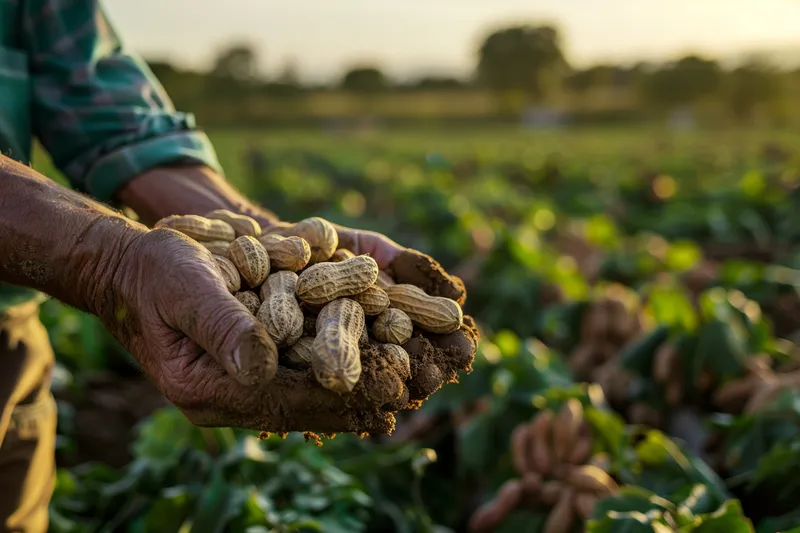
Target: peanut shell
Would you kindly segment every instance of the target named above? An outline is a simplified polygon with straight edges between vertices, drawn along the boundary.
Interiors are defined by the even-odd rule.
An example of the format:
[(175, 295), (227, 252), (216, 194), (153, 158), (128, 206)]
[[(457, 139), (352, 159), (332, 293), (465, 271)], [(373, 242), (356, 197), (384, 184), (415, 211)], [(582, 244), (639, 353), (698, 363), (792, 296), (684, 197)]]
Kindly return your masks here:
[(379, 315), (389, 307), (389, 299), (385, 291), (376, 285), (372, 285), (364, 291), (349, 297), (361, 305), (364, 310), (366, 316), (374, 316)]
[(270, 259), (271, 267), (276, 270), (289, 270), (295, 272), (302, 270), (308, 263), (311, 257), (311, 249), (308, 243), (303, 238), (295, 236), (284, 237), (276, 234), (265, 234), (259, 237), (259, 241), (267, 251)]
[(380, 314), (375, 320), (372, 326), (373, 335), (380, 342), (402, 345), (406, 343), (411, 337), (413, 332), (413, 324), (410, 318), (403, 311), (393, 308), (389, 308)]
[(243, 291), (239, 292), (236, 292), (234, 296), (255, 316), (261, 305), (261, 301), (258, 296), (254, 292), (250, 291)]
[(312, 368), (316, 379), (323, 387), (340, 394), (352, 391), (361, 374), (360, 350), (358, 342), (365, 325), (365, 318), (361, 306), (352, 300), (341, 298), (330, 303), (324, 307), (317, 318), (317, 334), (313, 346)]
[(366, 290), (375, 282), (378, 272), (377, 263), (370, 256), (358, 256), (338, 263), (325, 262), (313, 265), (309, 267), (300, 274), (297, 286), (297, 295), (301, 300), (310, 304), (324, 304), (340, 298), (356, 295)]
[(269, 274), (270, 270), (270, 266), (269, 257), (266, 251), (259, 241), (254, 237), (245, 235), (236, 239), (232, 242), (227, 254), (228, 259), (236, 266), (244, 281), (249, 287), (254, 288), (262, 284)]
[(230, 260), (225, 257), (214, 255), (218, 269), (225, 283), (227, 290), (232, 293), (238, 292), (241, 287), (241, 280), (240, 275), (235, 265)]
[(459, 304), (453, 300), (442, 297), (429, 296), (421, 289), (413, 285), (407, 284), (396, 284), (385, 289), (392, 306), (405, 312), (416, 326), (424, 330), (434, 333), (450, 333), (459, 329), (463, 323), (463, 313)]
[(236, 213), (223, 209), (218, 209), (210, 212), (205, 215), (206, 218), (214, 220), (220, 220), (229, 224), (234, 230), (237, 238), (244, 235), (256, 237), (260, 236), (262, 231), (258, 222), (250, 217)]

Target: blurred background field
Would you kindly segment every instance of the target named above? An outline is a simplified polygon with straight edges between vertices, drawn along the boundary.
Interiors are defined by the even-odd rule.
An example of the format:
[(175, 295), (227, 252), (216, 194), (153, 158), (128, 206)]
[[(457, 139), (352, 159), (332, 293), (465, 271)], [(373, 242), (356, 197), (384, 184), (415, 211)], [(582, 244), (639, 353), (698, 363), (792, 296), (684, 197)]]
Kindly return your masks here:
[[(147, 60), (179, 108), (193, 112), (210, 135), (230, 182), (287, 221), (318, 215), (335, 222), (383, 232), (399, 242), (431, 254), (468, 285), (466, 311), (477, 319), (484, 334), (473, 373), (437, 392), (423, 408), (401, 417), (394, 436), (362, 439), (341, 434), (318, 448), (298, 434), (258, 441), (251, 431), (194, 428), (160, 398), (129, 358), (95, 320), (49, 300), (41, 310), (60, 362), (54, 385), (59, 402), (59, 478), (50, 521), (53, 531), (371, 531), (426, 532), (465, 531), (472, 512), (515, 475), (509, 441), (515, 427), (570, 397), (580, 398), (599, 436), (592, 451), (610, 456), (610, 471), (628, 490), (596, 507), (587, 531), (664, 531), (677, 521), (683, 531), (789, 532), (800, 525), (800, 403), (794, 386), (780, 387), (759, 410), (719, 401), (718, 392), (726, 384), (749, 375), (752, 361), (760, 357), (777, 377), (798, 371), (800, 321), (797, 186), (800, 181), (799, 64), (741, 53), (735, 61), (692, 53), (656, 61), (573, 65), (556, 28), (535, 23), (487, 31), (473, 53), (470, 74), (393, 78), (370, 60), (324, 82), (304, 80), (290, 64), (273, 75), (262, 75), (259, 46), (237, 43), (219, 48), (205, 68), (185, 67), (151, 56)], [(535, 505), (512, 512), (497, 531), (542, 531), (551, 507)], [(653, 377), (653, 359), (665, 345), (679, 352), (680, 384), (663, 384)], [(591, 324), (597, 308), (616, 316), (625, 326)], [(45, 154), (38, 153), (34, 166), (57, 178)]]

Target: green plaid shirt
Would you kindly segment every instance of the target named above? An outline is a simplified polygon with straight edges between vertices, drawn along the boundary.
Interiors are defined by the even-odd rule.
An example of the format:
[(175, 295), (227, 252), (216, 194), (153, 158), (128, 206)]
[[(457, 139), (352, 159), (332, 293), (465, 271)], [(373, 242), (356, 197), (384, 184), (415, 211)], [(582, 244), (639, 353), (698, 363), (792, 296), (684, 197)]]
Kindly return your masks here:
[[(68, 178), (74, 188), (105, 202), (111, 201), (119, 188), (135, 176), (158, 165), (183, 162), (205, 164), (221, 172), (215, 152), (206, 135), (196, 129), (193, 115), (176, 111), (168, 96), (143, 61), (123, 45), (98, 0), (0, 0), (0, 153), (26, 163), (30, 162), (32, 139), (36, 138), (50, 154), (56, 167)], [(0, 310), (12, 301), (24, 300), (36, 293), (0, 284)]]

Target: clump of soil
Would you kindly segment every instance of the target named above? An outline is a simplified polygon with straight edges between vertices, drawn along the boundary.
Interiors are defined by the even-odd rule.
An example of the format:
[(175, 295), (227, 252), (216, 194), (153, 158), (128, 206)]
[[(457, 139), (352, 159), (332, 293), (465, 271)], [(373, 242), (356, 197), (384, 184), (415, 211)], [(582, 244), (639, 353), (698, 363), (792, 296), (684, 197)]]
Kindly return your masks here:
[[(459, 371), (471, 371), (479, 335), (476, 325), (471, 317), (465, 315), (463, 325), (458, 331), (448, 334), (434, 334), (416, 329), (411, 339), (403, 345), (410, 358), (411, 378), (407, 380), (400, 379), (401, 373), (391, 365), (386, 348), (381, 343), (371, 342), (360, 349), (362, 374), (352, 393), (341, 395), (327, 390), (317, 383), (311, 369), (295, 370), (281, 367), (270, 385), (282, 391), (290, 391), (292, 397), (281, 398), (280, 406), (271, 407), (270, 431), (303, 431), (307, 440), (312, 440), (319, 445), (324, 437), (332, 437), (336, 429), (358, 434), (391, 434), (395, 426), (395, 412), (417, 408), (444, 384), (457, 382)], [(425, 254), (410, 250), (395, 258), (387, 271), (396, 282), (415, 284), (431, 295), (451, 298), (463, 305), (467, 294), (462, 281), (457, 277), (447, 274), (437, 262)]]

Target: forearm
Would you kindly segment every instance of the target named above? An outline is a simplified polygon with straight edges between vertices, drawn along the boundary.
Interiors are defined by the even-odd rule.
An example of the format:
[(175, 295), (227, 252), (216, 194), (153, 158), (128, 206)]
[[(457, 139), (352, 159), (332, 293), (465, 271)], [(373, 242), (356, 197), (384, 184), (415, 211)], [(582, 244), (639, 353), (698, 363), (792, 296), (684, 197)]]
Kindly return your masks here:
[(0, 156), (0, 222), (0, 281), (37, 289), (80, 309), (99, 314), (111, 311), (114, 304), (110, 284), (125, 248), (132, 243), (137, 235), (148, 230), (110, 209), (47, 179), (25, 166)]
[(135, 178), (118, 192), (118, 198), (122, 203), (135, 211), (143, 223), (150, 226), (165, 216), (177, 214), (203, 214), (216, 209), (224, 209), (256, 217), (263, 225), (277, 223), (277, 218), (273, 214), (257, 208), (217, 173), (205, 166), (166, 166), (151, 170)]

